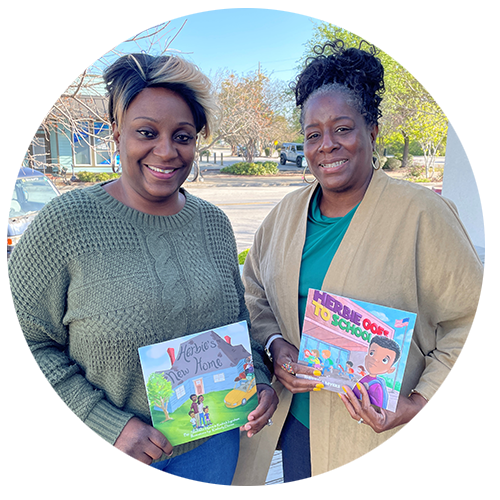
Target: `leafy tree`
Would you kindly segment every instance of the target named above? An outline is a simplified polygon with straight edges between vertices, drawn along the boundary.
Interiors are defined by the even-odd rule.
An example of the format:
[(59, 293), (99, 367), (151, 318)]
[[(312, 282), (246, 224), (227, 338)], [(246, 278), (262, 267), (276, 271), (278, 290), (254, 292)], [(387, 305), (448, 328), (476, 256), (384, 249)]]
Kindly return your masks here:
[[(453, 34), (456, 30), (454, 11), (448, 9), (444, 18), (433, 13), (422, 13), (422, 24), (413, 23), (418, 30), (399, 33), (393, 31), (385, 15), (376, 15), (376, 11), (368, 10), (360, 13), (350, 9), (322, 9), (319, 23), (315, 26), (311, 40), (307, 43), (304, 58), (314, 54), (314, 46), (336, 38), (343, 40), (348, 47), (358, 47), (362, 40), (371, 43), (375, 41), (381, 41), (380, 51), (377, 55), (384, 66), (384, 78), (386, 91), (382, 103), (382, 115), (378, 148), (382, 149), (386, 138), (401, 137), (404, 145), (403, 152), (403, 166), (406, 166), (409, 147), (412, 140), (418, 140), (424, 152), (426, 169), (431, 168), (438, 149), (444, 142), (447, 131), (449, 100), (451, 92), (451, 75), (454, 57), (454, 41)], [(428, 45), (414, 44), (415, 39), (428, 41)]]
[[(383, 149), (384, 136), (395, 133), (391, 127), (396, 123), (388, 115), (391, 109), (389, 103), (394, 89), (400, 85), (399, 75), (401, 65), (404, 61), (404, 55), (401, 49), (410, 37), (409, 33), (395, 33), (385, 15), (377, 15), (375, 11), (370, 9), (363, 12), (358, 12), (353, 9), (321, 9), (320, 21), (315, 25), (311, 39), (306, 44), (306, 49), (303, 59), (303, 65), (309, 56), (314, 55), (314, 46), (323, 44), (329, 40), (339, 39), (344, 41), (346, 47), (359, 47), (363, 41), (369, 43), (380, 42), (378, 56), (384, 67), (384, 81), (386, 89), (382, 103), (383, 116), (379, 136), (379, 149)], [(361, 48), (367, 48), (364, 43)]]
[(439, 147), (445, 141), (447, 132), (447, 119), (441, 109), (432, 97), (420, 83), (404, 68), (393, 60), (388, 60), (385, 66), (386, 76), (387, 95), (383, 102), (383, 115), (382, 123), (384, 127), (384, 131), (388, 137), (396, 135), (402, 137), (404, 143), (403, 158), (403, 166), (406, 166), (411, 140), (417, 140), (421, 147), (423, 152), (426, 171), (432, 167)]
[(446, 138), (448, 124), (446, 118), (437, 105), (431, 102), (421, 103), (413, 118), (413, 134), (418, 141), (422, 149), (424, 157), (425, 177), (430, 178), (430, 171), (434, 172), (434, 162), (438, 153), (438, 149)]
[(154, 406), (161, 408), (165, 415), (165, 419), (164, 422), (171, 419), (168, 412), (167, 407), (168, 402), (173, 392), (172, 386), (171, 382), (166, 380), (160, 373), (153, 373), (148, 377), (147, 388), (148, 396), (151, 410)]

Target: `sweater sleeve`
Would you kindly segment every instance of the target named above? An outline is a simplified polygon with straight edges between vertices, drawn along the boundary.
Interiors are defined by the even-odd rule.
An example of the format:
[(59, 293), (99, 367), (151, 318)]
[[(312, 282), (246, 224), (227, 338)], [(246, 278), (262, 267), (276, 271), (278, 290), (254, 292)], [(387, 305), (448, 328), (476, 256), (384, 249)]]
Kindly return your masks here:
[(66, 243), (69, 239), (64, 236), (64, 225), (53, 206), (47, 206), (32, 223), (15, 249), (9, 262), (9, 277), (13, 300), (21, 328), (30, 349), (41, 370), (61, 398), (80, 419), (110, 443), (114, 443), (125, 425), (133, 415), (122, 411), (106, 400), (105, 393), (89, 383), (79, 365), (72, 361), (68, 353), (69, 328), (65, 321), (67, 294), (71, 279), (67, 264), (68, 256), (72, 251)]
[(246, 257), (243, 273), (243, 279), (245, 287), (245, 297), (248, 308), (251, 312), (252, 330), (252, 337), (263, 347), (268, 339), (273, 334), (281, 333), (280, 327), (270, 304), (268, 300), (265, 287), (262, 281), (260, 269), (261, 264), (260, 251), (261, 234), (263, 230), (263, 226), (260, 227), (255, 236), (254, 242)]

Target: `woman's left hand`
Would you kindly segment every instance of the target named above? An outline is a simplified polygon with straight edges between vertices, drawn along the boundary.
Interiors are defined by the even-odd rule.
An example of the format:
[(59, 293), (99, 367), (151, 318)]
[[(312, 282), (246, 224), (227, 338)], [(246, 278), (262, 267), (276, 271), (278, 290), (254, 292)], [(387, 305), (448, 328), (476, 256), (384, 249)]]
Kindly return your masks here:
[(277, 407), (279, 400), (274, 390), (271, 386), (264, 384), (257, 384), (258, 398), (258, 407), (248, 415), (248, 422), (239, 428), (242, 431), (247, 431), (247, 436), (250, 438), (264, 428), (269, 422)]
[(363, 398), (359, 401), (353, 391), (348, 387), (343, 387), (345, 394), (339, 394), (339, 395), (352, 418), (360, 423), (369, 425), (375, 432), (380, 433), (394, 428), (407, 423), (423, 408), (427, 402), (425, 398), (416, 393), (411, 394), (409, 397), (401, 397), (399, 398), (396, 412), (391, 412), (384, 409), (379, 409), (372, 406), (370, 402), (368, 393), (363, 384), (356, 384)]

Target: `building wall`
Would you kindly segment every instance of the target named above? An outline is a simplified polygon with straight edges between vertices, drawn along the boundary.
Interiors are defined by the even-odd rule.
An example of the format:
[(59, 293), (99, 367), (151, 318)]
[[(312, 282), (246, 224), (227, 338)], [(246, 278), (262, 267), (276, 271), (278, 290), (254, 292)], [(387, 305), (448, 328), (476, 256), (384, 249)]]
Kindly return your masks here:
[(58, 162), (63, 166), (69, 169), (72, 167), (73, 161), (72, 151), (71, 144), (68, 138), (69, 135), (71, 138), (71, 132), (67, 131), (64, 133), (58, 131)]
[(443, 186), (443, 195), (453, 201), (457, 206), (460, 216), (473, 242), (484, 261), (485, 233), (485, 59), (485, 9), (459, 9), (457, 41), (450, 108)]

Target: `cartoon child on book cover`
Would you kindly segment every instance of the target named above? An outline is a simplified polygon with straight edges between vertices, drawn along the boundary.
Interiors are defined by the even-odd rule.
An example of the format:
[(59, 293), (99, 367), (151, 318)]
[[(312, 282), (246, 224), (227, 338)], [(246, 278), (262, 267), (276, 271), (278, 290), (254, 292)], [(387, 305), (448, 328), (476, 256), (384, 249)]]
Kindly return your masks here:
[[(365, 360), (365, 367), (368, 374), (359, 380), (359, 383), (364, 385), (367, 390), (371, 403), (382, 408), (386, 408), (388, 401), (388, 393), (385, 380), (377, 375), (394, 373), (395, 365), (399, 358), (401, 353), (398, 343), (392, 339), (381, 336), (374, 336), (371, 341)], [(357, 387), (353, 387), (353, 393), (361, 400), (361, 394)]]

